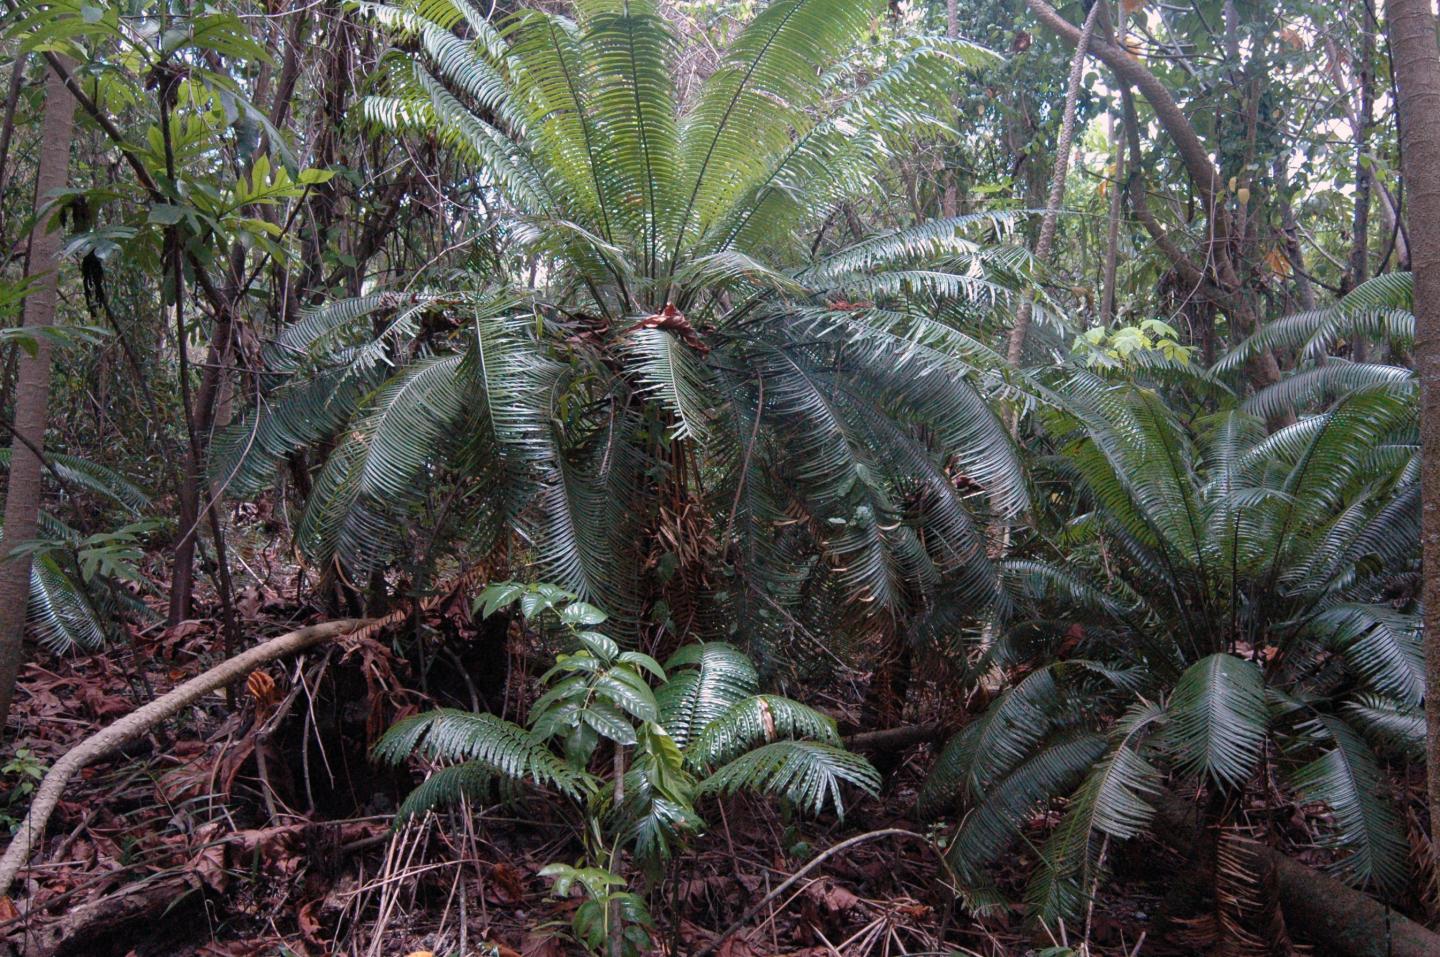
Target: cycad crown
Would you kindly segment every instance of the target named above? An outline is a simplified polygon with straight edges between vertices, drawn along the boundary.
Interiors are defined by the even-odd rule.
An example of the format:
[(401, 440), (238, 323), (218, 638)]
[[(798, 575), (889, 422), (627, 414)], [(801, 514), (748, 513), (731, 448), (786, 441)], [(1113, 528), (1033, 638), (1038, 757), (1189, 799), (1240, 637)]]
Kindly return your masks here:
[[(581, 0), (574, 19), (529, 9), (497, 28), (463, 0), (429, 0), (408, 6), (360, 5), (399, 44), (363, 113), (387, 132), (438, 137), (475, 161), (477, 185), (503, 215), (458, 286), (373, 294), (320, 306), (280, 336), (267, 361), (292, 377), (217, 446), (212, 471), (237, 491), (265, 484), (283, 455), (337, 437), (310, 495), (299, 533), (301, 549), (322, 565), (337, 560), (352, 579), (393, 559), (420, 511), (440, 516), (439, 540), (479, 550), (514, 533), (527, 546), (537, 574), (605, 607), (633, 628), (661, 590), (675, 626), (764, 647), (800, 625), (815, 633), (901, 628), (911, 615), (941, 607), (975, 610), (999, 596), (973, 512), (1011, 517), (1028, 501), (1018, 455), (987, 397), (1018, 382), (969, 329), (1000, 322), (996, 308), (1031, 271), (1023, 248), (977, 241), (1006, 232), (1005, 216), (970, 216), (926, 222), (838, 246), (811, 238), (846, 201), (880, 189), (888, 157), (917, 134), (947, 129), (946, 84), (992, 56), (957, 39), (905, 40), (879, 74), (859, 84), (830, 69), (867, 36), (879, 0), (775, 0), (741, 31), (716, 72), (683, 105), (670, 69), (676, 40), (651, 1)], [(735, 577), (722, 587), (714, 568), (725, 562)]]

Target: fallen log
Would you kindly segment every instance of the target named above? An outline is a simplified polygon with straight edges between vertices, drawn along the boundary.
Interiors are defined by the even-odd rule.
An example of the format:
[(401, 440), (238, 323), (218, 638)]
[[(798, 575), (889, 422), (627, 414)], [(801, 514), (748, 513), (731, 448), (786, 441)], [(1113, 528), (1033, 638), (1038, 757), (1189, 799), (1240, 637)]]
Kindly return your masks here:
[[(1281, 909), (1288, 926), (1314, 945), (1317, 954), (1338, 957), (1437, 957), (1440, 953), (1440, 936), (1382, 903), (1328, 875), (1274, 849), (1261, 845), (1255, 848), (1258, 866), (1272, 873)], [(1163, 844), (1188, 857), (1194, 846), (1196, 827), (1192, 806), (1178, 798), (1159, 801), (1155, 833)]]
[(261, 665), (374, 624), (370, 620), (343, 619), (302, 628), (271, 639), (219, 664), (110, 724), (67, 751), (48, 771), (35, 791), (29, 810), (0, 860), (0, 898), (7, 894), (18, 872), (26, 863), (34, 846), (43, 836), (50, 817), (68, 783), (85, 767), (142, 735), (159, 723), (216, 690), (242, 679)]
[(843, 742), (849, 750), (862, 751), (862, 750), (879, 751), (902, 748), (921, 743), (938, 741), (945, 736), (946, 728), (944, 722), (937, 721), (920, 724), (909, 725), (869, 732), (864, 732), (845, 736)]
[[(203, 887), (192, 873), (165, 880), (151, 879), (130, 884), (96, 900), (68, 909), (58, 920), (12, 931), (8, 939), (10, 946), (26, 957), (55, 957), (62, 954), (92, 954), (97, 951), (99, 942), (124, 929), (145, 922), (153, 922), (163, 914), (169, 913), (190, 894), (203, 895)], [(147, 943), (155, 943), (160, 936), (152, 926), (146, 937)], [(172, 919), (180, 917), (172, 913)]]

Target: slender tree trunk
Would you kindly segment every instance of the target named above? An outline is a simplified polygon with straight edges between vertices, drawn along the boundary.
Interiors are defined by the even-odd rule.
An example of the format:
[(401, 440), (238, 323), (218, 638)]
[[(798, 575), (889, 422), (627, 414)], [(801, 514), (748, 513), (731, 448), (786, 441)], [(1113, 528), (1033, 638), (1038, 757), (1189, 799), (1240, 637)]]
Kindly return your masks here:
[[(4, 552), (36, 537), (41, 495), (42, 454), (47, 423), (51, 364), (50, 344), (40, 337), (35, 354), (21, 353), (15, 392), (14, 437), (4, 514)], [(24, 656), (23, 640), (29, 591), (30, 557), (7, 559), (0, 555), (0, 735), (7, 720), (16, 677)], [(61, 78), (52, 71), (47, 77), (41, 151), (36, 184), (36, 207), (46, 202), (51, 193), (66, 186), (73, 120), (73, 104)], [(40, 278), (24, 303), (23, 324), (26, 329), (40, 330), (52, 324), (58, 295), (58, 273), (61, 235), (46, 229), (44, 220), (37, 219), (31, 237), (31, 271)]]
[[(942, 197), (942, 215), (948, 218), (956, 216), (958, 211), (958, 185), (954, 170), (944, 170), (945, 179)], [(946, 12), (947, 16), (946, 36), (951, 39), (958, 37), (958, 0), (947, 0)]]
[[(1347, 291), (1361, 284), (1368, 276), (1370, 248), (1369, 241), (1369, 222), (1374, 178), (1368, 154), (1370, 128), (1373, 122), (1375, 37), (1366, 17), (1361, 47), (1358, 58), (1358, 105), (1353, 131), (1353, 141), (1355, 152), (1355, 188), (1351, 252), (1344, 286)], [(1351, 346), (1351, 357), (1358, 362), (1368, 361), (1368, 341), (1363, 337), (1356, 337)]]
[(1118, 136), (1113, 112), (1107, 118), (1107, 137), (1113, 148), (1113, 178), (1109, 184), (1107, 230), (1102, 282), (1102, 297), (1099, 321), (1102, 326), (1109, 326), (1114, 320), (1117, 298), (1118, 249), (1122, 209), (1125, 156), (1123, 136)]
[[(9, 179), (8, 157), (14, 129), (14, 120), (28, 56), (17, 53), (6, 94), (3, 120), (0, 120), (0, 201), (2, 201)], [(4, 241), (3, 214), (3, 206), (0, 206), (0, 249), (9, 246)]]
[(1410, 221), (1418, 226), (1410, 234), (1416, 322), (1416, 352), (1421, 384), (1422, 500), (1423, 589), (1425, 650), (1428, 693), (1425, 697), (1428, 734), (1428, 789), (1432, 843), (1440, 849), (1440, 337), (1440, 213), (1440, 52), (1430, 0), (1387, 0), (1386, 8), (1398, 93), (1398, 118), (1403, 155), (1402, 167)]
[[(1072, 150), (1076, 127), (1076, 109), (1084, 65), (1092, 36), (1106, 4), (1098, 0), (1091, 7), (1080, 32), (1069, 74), (1050, 192), (1035, 250), (1036, 258), (1043, 263), (1050, 255), (1056, 232), (1060, 207), (1063, 201), (1070, 154)], [(1011, 365), (1018, 366), (1021, 360), (1024, 344), (1033, 313), (1033, 300), (1028, 297), (1020, 304), (1015, 325), (1011, 331), (1007, 347), (1007, 358)]]
[(1301, 309), (1308, 311), (1316, 308), (1316, 299), (1313, 286), (1308, 276), (1303, 251), (1298, 243), (1299, 228), (1293, 209), (1287, 172), (1284, 158), (1276, 158), (1272, 166), (1274, 181), (1276, 185), (1276, 203), (1280, 211), (1285, 253), (1292, 266), (1295, 297)]

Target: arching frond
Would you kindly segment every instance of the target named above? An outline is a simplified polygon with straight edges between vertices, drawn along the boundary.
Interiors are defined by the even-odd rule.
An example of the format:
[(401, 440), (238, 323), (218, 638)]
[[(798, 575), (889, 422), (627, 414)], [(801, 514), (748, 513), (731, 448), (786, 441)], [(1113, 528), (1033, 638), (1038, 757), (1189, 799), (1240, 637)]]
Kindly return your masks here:
[(946, 852), (947, 859), (964, 881), (975, 881), (983, 865), (993, 862), (1008, 846), (1036, 806), (1070, 791), (1105, 750), (1106, 744), (1104, 736), (1087, 732), (1068, 732), (1051, 741), (977, 794), (975, 805), (967, 812)]
[(1177, 683), (1167, 709), (1169, 716), (1169, 739), (1179, 765), (1186, 773), (1209, 776), (1226, 786), (1242, 785), (1258, 767), (1268, 724), (1263, 675), (1254, 663), (1223, 652), (1202, 658), (1184, 672)]
[(1404, 827), (1388, 796), (1386, 782), (1376, 760), (1360, 736), (1346, 723), (1338, 718), (1322, 717), (1318, 722), (1335, 747), (1294, 773), (1292, 783), (1304, 800), (1325, 804), (1333, 813), (1334, 829), (1327, 842), (1346, 853), (1333, 867), (1348, 882), (1360, 884), (1372, 883), (1384, 893), (1394, 893), (1407, 879), (1407, 840)]
[(873, 796), (878, 795), (881, 782), (879, 774), (866, 759), (834, 745), (804, 740), (774, 742), (745, 753), (720, 767), (699, 785), (697, 794), (732, 794), (742, 789), (788, 799), (804, 812), (818, 815), (829, 805), (840, 818), (844, 815), (843, 785), (851, 785)]
[(687, 750), (695, 738), (737, 704), (758, 693), (759, 680), (754, 665), (748, 657), (733, 646), (718, 642), (684, 646), (663, 665), (671, 679), (656, 692), (661, 724), (682, 750)]
[(840, 740), (834, 720), (801, 703), (776, 695), (756, 695), (735, 703), (717, 718), (707, 723), (685, 748), (686, 761), (695, 766), (704, 767), (722, 764), (759, 745), (782, 739), (812, 739), (839, 746)]
[(482, 769), (499, 778), (530, 781), (578, 797), (587, 784), (588, 776), (570, 768), (550, 751), (544, 742), (525, 729), (494, 715), (449, 709), (441, 709), (406, 718), (392, 726), (373, 747), (373, 756), (384, 763), (397, 764), (412, 756), (420, 756), (433, 761), (464, 762), (476, 769), (455, 775), (479, 775)]
[(1165, 709), (1153, 704), (1140, 703), (1132, 706), (1117, 723), (1111, 735), (1109, 754), (1095, 764), (1071, 800), (1064, 819), (1045, 846), (1042, 866), (1030, 883), (1026, 900), (1043, 921), (1053, 921), (1077, 914), (1098, 866), (1099, 851), (1097, 834), (1124, 841), (1142, 834), (1156, 811), (1148, 801), (1161, 791), (1162, 773), (1144, 756), (1144, 744), (1153, 727), (1166, 721)]

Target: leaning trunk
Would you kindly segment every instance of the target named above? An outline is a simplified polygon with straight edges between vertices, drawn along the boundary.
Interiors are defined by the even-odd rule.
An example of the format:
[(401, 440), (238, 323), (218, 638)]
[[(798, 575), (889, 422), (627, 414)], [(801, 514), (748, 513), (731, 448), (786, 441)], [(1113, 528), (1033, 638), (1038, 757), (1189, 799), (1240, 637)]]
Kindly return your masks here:
[[(13, 440), (4, 514), (5, 550), (36, 538), (40, 503), (42, 459), (47, 420), (51, 366), (50, 342), (38, 334), (34, 356), (23, 352), (19, 360), (14, 403)], [(0, 734), (8, 717), (16, 677), (24, 656), (23, 639), (29, 591), (30, 561), (29, 555), (6, 560), (0, 555)], [(40, 161), (36, 181), (37, 209), (55, 192), (66, 186), (74, 106), (61, 78), (52, 71), (47, 78)], [(24, 305), (23, 327), (38, 333), (52, 324), (57, 300), (61, 234), (46, 228), (45, 218), (37, 218), (31, 236), (30, 269), (38, 279)]]
[(1388, 0), (1386, 8), (1398, 93), (1398, 115), (1403, 153), (1403, 173), (1411, 223), (1419, 227), (1410, 232), (1410, 250), (1414, 280), (1414, 309), (1416, 320), (1416, 349), (1421, 388), (1422, 498), (1423, 593), (1426, 670), (1429, 692), (1425, 697), (1428, 732), (1428, 789), (1433, 846), (1440, 848), (1440, 692), (1440, 592), (1440, 340), (1440, 197), (1440, 58), (1430, 0)]

